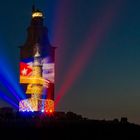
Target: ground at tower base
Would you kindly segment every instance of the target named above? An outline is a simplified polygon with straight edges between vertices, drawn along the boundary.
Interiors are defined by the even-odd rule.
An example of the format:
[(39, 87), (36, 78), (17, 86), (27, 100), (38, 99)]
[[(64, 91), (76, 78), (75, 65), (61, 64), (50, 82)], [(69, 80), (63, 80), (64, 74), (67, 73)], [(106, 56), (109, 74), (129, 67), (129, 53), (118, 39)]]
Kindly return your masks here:
[[(65, 139), (70, 138), (76, 139), (83, 138), (99, 139), (106, 138), (110, 138), (113, 140), (117, 138), (118, 139), (125, 139), (129, 138), (134, 139), (139, 136), (140, 136), (140, 125), (138, 125), (128, 122), (127, 118), (123, 117), (119, 119), (107, 120), (93, 120), (86, 118), (82, 117), (82, 116), (72, 112), (55, 112), (51, 114), (47, 114), (42, 112), (33, 112), (35, 113), (29, 112), (17, 112), (12, 110), (14, 109), (7, 107), (3, 108), (0, 108), (0, 129), (5, 138), (8, 137), (18, 138), (19, 140), (19, 136), (25, 139), (28, 137), (30, 137), (38, 139), (50, 138), (54, 138), (56, 137), (57, 139), (65, 137)], [(5, 135), (6, 134), (4, 133), (8, 134), (10, 135)]]

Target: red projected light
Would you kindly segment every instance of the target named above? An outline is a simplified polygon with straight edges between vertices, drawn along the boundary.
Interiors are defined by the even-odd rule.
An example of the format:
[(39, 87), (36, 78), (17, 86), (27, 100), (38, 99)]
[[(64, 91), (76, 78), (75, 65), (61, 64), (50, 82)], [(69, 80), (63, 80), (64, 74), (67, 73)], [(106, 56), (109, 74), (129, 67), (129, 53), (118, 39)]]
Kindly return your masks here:
[(45, 113), (48, 114), (48, 115), (53, 113), (53, 110), (51, 108), (50, 110), (46, 110)]
[(105, 34), (108, 30), (109, 29), (113, 19), (116, 15), (117, 14), (118, 6), (120, 6), (120, 3), (121, 1), (116, 0), (115, 4), (110, 3), (110, 4), (103, 12), (102, 10), (103, 14), (102, 17), (97, 22), (94, 27), (92, 27), (88, 37), (86, 41), (81, 45), (81, 49), (79, 53), (76, 55), (75, 62), (72, 63), (72, 69), (71, 69), (67, 72), (66, 77), (64, 83), (60, 89), (59, 89), (55, 102), (55, 108), (61, 99), (68, 91), (71, 87), (72, 85), (85, 67), (87, 63), (92, 56), (95, 52), (95, 50), (101, 41), (101, 40), (105, 35)]
[(49, 112), (52, 113), (53, 111), (52, 112), (51, 108)]

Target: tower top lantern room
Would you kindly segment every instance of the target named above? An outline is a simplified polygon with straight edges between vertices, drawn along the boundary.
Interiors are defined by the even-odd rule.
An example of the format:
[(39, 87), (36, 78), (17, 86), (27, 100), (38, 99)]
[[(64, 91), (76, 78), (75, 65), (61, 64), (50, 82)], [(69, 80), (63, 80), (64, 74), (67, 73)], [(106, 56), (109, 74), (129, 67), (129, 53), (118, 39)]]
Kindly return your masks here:
[(32, 16), (32, 18), (42, 18), (43, 17), (43, 13), (41, 11), (37, 10), (35, 11), (33, 11)]
[[(52, 46), (49, 41), (48, 36), (48, 30), (46, 26), (45, 27), (43, 21), (44, 17), (43, 13), (39, 10), (35, 9), (34, 5), (33, 7), (32, 12), (31, 22), (28, 28), (27, 29), (27, 38), (25, 42), (21, 47), (20, 45), (20, 82), (21, 86), (25, 93), (26, 97), (26, 99), (21, 100), (19, 103), (19, 111), (39, 111), (48, 112), (52, 113), (54, 110), (54, 90), (55, 62), (55, 47)], [(40, 65), (35, 65), (38, 63)]]
[[(32, 22), (35, 23), (34, 25), (43, 24), (43, 21), (44, 17), (43, 12), (37, 9), (36, 10), (34, 6), (33, 5), (32, 12)], [(37, 24), (37, 23), (38, 23), (39, 24)]]

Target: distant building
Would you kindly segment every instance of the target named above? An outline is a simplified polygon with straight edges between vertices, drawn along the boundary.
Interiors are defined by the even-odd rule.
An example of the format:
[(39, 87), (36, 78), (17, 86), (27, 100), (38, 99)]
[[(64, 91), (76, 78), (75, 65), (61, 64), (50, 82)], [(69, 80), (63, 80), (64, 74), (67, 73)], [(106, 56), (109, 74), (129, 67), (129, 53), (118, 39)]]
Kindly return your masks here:
[(9, 107), (2, 107), (4, 108), (0, 108), (0, 117), (5, 118), (11, 118), (13, 115), (13, 108)]
[(120, 123), (124, 124), (128, 123), (128, 121), (127, 117), (121, 117)]
[(9, 107), (2, 107), (4, 108), (0, 108), (0, 113), (13, 113), (13, 108)]

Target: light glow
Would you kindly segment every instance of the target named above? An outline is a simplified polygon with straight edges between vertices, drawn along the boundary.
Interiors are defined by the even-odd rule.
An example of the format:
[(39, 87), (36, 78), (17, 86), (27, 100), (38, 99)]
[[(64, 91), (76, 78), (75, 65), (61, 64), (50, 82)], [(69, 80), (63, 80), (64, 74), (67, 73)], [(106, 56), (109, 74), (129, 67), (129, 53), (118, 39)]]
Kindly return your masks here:
[(42, 12), (35, 12), (32, 14), (32, 18), (39, 17), (43, 17), (43, 16)]

